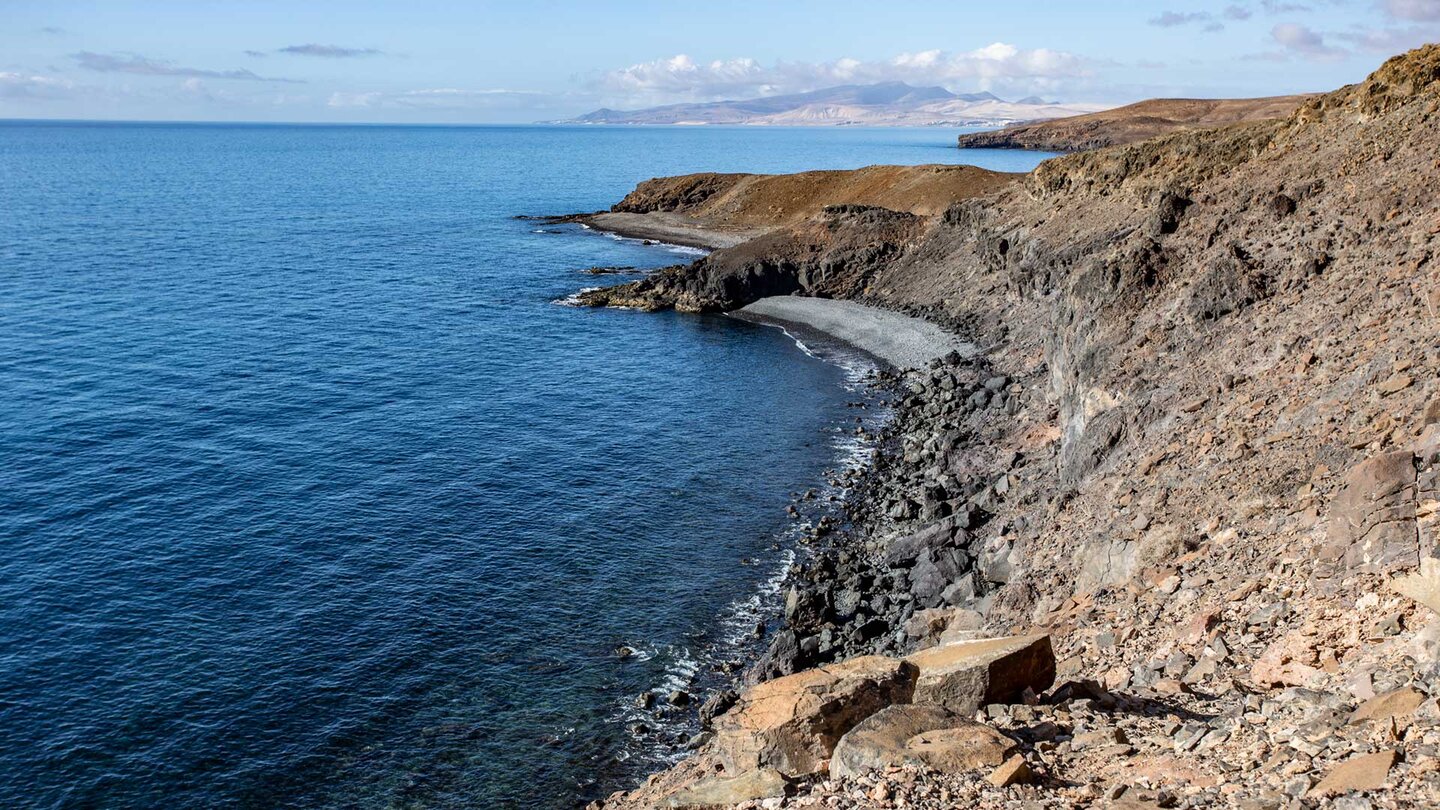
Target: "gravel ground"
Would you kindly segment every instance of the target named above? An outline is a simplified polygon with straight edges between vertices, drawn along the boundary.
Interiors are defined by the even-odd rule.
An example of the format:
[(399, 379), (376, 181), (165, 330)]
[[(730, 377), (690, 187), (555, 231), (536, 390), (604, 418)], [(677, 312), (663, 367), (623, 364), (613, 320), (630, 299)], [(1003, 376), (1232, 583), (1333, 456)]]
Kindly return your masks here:
[(576, 217), (575, 220), (600, 230), (636, 239), (645, 239), (686, 246), (713, 249), (732, 247), (764, 233), (764, 229), (748, 229), (720, 230), (698, 224), (683, 215), (668, 212), (634, 213), (607, 212)]
[(923, 367), (931, 360), (955, 351), (965, 357), (974, 356), (978, 351), (974, 345), (963, 341), (934, 324), (921, 319), (849, 301), (792, 296), (776, 296), (759, 300), (732, 313), (738, 317), (758, 322), (800, 326), (818, 331), (856, 347), (898, 368)]

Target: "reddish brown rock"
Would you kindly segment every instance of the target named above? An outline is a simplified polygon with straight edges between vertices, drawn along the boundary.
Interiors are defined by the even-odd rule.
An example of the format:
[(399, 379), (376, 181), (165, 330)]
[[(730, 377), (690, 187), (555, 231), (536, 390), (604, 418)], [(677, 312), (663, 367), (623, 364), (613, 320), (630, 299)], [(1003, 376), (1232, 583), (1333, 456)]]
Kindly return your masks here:
[(730, 807), (743, 802), (785, 796), (791, 792), (791, 786), (783, 775), (771, 769), (760, 769), (732, 777), (716, 776), (705, 779), (666, 798), (663, 806), (677, 810), (717, 810)]
[(762, 768), (771, 768), (784, 775), (793, 777), (822, 771), (841, 737), (865, 718), (892, 704), (908, 702), (914, 690), (917, 668), (908, 662), (877, 656), (865, 656), (783, 677), (757, 685), (741, 695), (735, 706), (714, 721), (715, 748), (727, 773), (738, 774)]
[(1002, 764), (1015, 748), (1014, 742), (993, 728), (970, 720), (940, 706), (924, 704), (895, 705), (883, 709), (860, 723), (843, 737), (835, 747), (830, 764), (831, 776), (846, 777), (903, 765), (923, 766), (943, 773), (994, 767)]
[(1263, 687), (1290, 686), (1303, 686), (1324, 674), (1318, 666), (1318, 654), (1311, 641), (1298, 632), (1291, 632), (1271, 643), (1254, 663), (1251, 670), (1251, 682)]
[(1382, 751), (1376, 753), (1353, 757), (1334, 767), (1324, 779), (1310, 791), (1309, 796), (1321, 797), (1355, 791), (1375, 790), (1384, 787), (1389, 772), (1397, 760), (1396, 751)]
[(1347, 472), (1342, 489), (1331, 505), (1326, 558), (1342, 557), (1346, 571), (1389, 572), (1414, 568), (1419, 564), (1420, 553), (1416, 530), (1416, 456), (1409, 448), (1366, 459)]
[(957, 642), (917, 652), (905, 659), (919, 669), (915, 692), (915, 701), (943, 706), (967, 716), (986, 704), (1018, 702), (1027, 688), (1039, 694), (1054, 683), (1056, 664), (1049, 635), (1031, 635)]
[(1362, 704), (1350, 717), (1350, 723), (1359, 723), (1375, 720), (1387, 720), (1408, 717), (1426, 700), (1425, 694), (1412, 687), (1402, 687), (1402, 688), (1374, 697)]
[(1020, 754), (1015, 754), (987, 776), (987, 781), (998, 787), (1005, 787), (1010, 785), (1027, 783), (1033, 780), (1034, 774)]

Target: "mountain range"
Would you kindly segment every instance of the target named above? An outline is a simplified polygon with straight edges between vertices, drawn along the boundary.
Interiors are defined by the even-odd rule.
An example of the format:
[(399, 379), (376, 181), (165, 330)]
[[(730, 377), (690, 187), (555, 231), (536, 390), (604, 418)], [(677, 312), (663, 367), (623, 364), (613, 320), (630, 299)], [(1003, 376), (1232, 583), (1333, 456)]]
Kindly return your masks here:
[(766, 125), (813, 126), (836, 125), (932, 126), (999, 125), (1080, 115), (1104, 109), (1102, 105), (1061, 103), (1032, 96), (1011, 103), (988, 92), (954, 93), (940, 86), (916, 87), (900, 81), (865, 85), (843, 85), (809, 92), (741, 100), (675, 104), (635, 110), (600, 109), (561, 123), (651, 125)]

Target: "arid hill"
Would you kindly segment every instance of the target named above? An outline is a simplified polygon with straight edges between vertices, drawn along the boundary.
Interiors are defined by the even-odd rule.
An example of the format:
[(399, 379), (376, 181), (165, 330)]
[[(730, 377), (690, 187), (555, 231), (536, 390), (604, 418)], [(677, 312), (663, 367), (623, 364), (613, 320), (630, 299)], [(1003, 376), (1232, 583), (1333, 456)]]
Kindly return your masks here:
[(710, 227), (770, 227), (799, 223), (818, 215), (826, 206), (841, 205), (875, 206), (925, 216), (937, 215), (959, 201), (987, 194), (1024, 175), (996, 172), (972, 166), (931, 164), (915, 166), (871, 166), (855, 170), (814, 171), (782, 175), (726, 174), (711, 173), (654, 179), (641, 184), (612, 209), (620, 212), (645, 213), (658, 210), (683, 213)]
[(986, 352), (899, 375), (894, 426), (870, 475), (854, 480), (846, 528), (816, 527), (817, 552), (791, 572), (784, 627), (735, 693), (716, 696), (702, 713), (710, 728), (689, 759), (603, 807), (734, 806), (785, 795), (789, 807), (1440, 807), (1440, 793), (1440, 44), (1391, 59), (1362, 83), (1307, 100), (1282, 118), (1195, 130), (1049, 160), (1023, 179), (928, 218), (876, 208), (827, 208), (816, 220), (608, 292), (611, 302), (723, 311), (775, 292), (846, 297), (945, 323)]
[(642, 183), (607, 213), (576, 217), (579, 221), (629, 236), (713, 247), (730, 247), (782, 227), (803, 225), (831, 206), (870, 206), (927, 217), (937, 216), (957, 202), (990, 193), (1024, 175), (991, 171), (972, 166), (935, 164), (915, 166), (872, 166), (854, 170), (815, 171), (784, 175), (706, 173), (657, 178)]
[(996, 131), (969, 133), (958, 137), (959, 148), (1007, 148), (1070, 152), (1133, 143), (1184, 129), (1207, 128), (1242, 122), (1283, 118), (1314, 95), (1293, 95), (1250, 99), (1153, 99), (1106, 111), (1033, 123), (1014, 125)]

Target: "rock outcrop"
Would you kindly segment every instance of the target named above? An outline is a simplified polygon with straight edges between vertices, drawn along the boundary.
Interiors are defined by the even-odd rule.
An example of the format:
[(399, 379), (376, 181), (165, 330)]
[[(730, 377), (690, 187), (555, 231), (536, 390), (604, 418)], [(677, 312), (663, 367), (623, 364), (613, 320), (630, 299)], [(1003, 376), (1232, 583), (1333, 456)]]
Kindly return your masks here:
[(864, 720), (844, 736), (836, 747), (829, 768), (830, 775), (843, 778), (908, 765), (949, 773), (972, 770), (990, 770), (1003, 764), (1015, 750), (1015, 743), (993, 728), (972, 721), (944, 707), (931, 704), (911, 704), (888, 707)]
[(739, 774), (767, 767), (792, 778), (821, 771), (842, 736), (870, 715), (889, 705), (910, 701), (917, 671), (910, 663), (877, 656), (866, 656), (772, 680), (755, 686), (742, 695), (736, 705), (714, 721), (714, 751), (728, 773)]
[(989, 704), (1019, 702), (1026, 691), (1037, 696), (1053, 685), (1056, 664), (1049, 635), (1042, 635), (960, 641), (919, 651), (905, 659), (919, 669), (914, 693), (917, 701), (944, 706), (963, 715), (968, 715)]
[(736, 246), (717, 250), (691, 265), (666, 268), (636, 282), (580, 293), (579, 302), (591, 306), (620, 306), (652, 311), (671, 308), (686, 312), (730, 311), (765, 297), (795, 294), (841, 298), (861, 298), (874, 275), (905, 252), (924, 230), (927, 221), (915, 215), (876, 207), (844, 205), (826, 207), (818, 219), (800, 228), (773, 232)]

